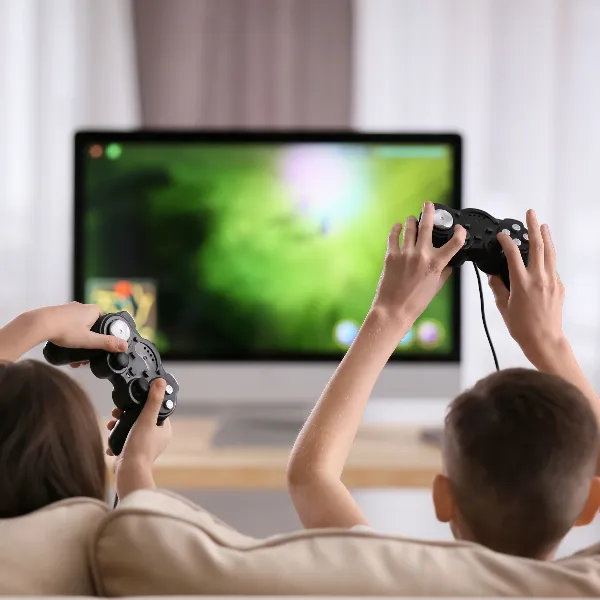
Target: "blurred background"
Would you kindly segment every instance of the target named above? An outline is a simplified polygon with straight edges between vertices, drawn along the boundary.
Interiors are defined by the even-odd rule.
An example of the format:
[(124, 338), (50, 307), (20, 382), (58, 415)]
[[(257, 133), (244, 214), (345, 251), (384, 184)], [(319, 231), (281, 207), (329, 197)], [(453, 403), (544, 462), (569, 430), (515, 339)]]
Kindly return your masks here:
[[(596, 385), (600, 382), (600, 237), (595, 226), (600, 158), (600, 1), (589, 0), (0, 0), (0, 322), (5, 322), (26, 307), (69, 301), (71, 292), (73, 133), (82, 128), (345, 129), (363, 131), (457, 131), (465, 137), (464, 205), (481, 208), (497, 216), (522, 219), (530, 206), (551, 228), (558, 255), (560, 275), (566, 287), (565, 329), (585, 370)], [(378, 528), (414, 536), (447, 537), (449, 532), (434, 523), (425, 490), (359, 492), (359, 499)], [(268, 533), (296, 526), (284, 493), (270, 494), (248, 492), (241, 499), (195, 495), (207, 505), (219, 505), (229, 520), (251, 533)], [(469, 385), (494, 368), (481, 324), (476, 282), (470, 271), (463, 278), (461, 384)], [(526, 364), (504, 329), (486, 289), (490, 329), (503, 367)], [(419, 420), (418, 410), (441, 416), (445, 400), (432, 406), (378, 404), (374, 410), (397, 419)], [(574, 537), (570, 549), (598, 536), (595, 525)]]

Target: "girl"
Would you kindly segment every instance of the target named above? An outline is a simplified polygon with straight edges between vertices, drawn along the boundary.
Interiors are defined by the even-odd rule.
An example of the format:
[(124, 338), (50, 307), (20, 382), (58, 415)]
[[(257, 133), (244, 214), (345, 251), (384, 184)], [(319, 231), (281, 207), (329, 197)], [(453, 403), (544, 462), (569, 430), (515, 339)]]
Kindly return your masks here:
[[(0, 518), (18, 517), (63, 499), (82, 496), (105, 500), (107, 493), (106, 462), (97, 414), (82, 387), (61, 371), (42, 362), (31, 360), (16, 361), (35, 346), (48, 340), (65, 347), (100, 349), (115, 352), (127, 350), (127, 343), (114, 337), (94, 333), (89, 330), (101, 314), (97, 306), (72, 303), (67, 305), (46, 307), (21, 314), (0, 331)], [(153, 383), (143, 410), (131, 431), (121, 455), (115, 460), (115, 475), (117, 494), (122, 499), (134, 490), (155, 488), (152, 472), (152, 463), (165, 449), (171, 437), (171, 428), (168, 419), (159, 428), (156, 423), (165, 388), (165, 380), (157, 379)], [(116, 408), (107, 427), (111, 431), (121, 414)]]

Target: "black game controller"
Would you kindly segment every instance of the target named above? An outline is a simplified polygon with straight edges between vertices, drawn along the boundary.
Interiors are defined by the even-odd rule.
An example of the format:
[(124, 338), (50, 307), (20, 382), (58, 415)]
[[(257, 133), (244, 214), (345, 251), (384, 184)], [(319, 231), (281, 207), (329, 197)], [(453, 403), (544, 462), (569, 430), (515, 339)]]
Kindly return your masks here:
[(449, 264), (453, 267), (461, 266), (465, 261), (471, 261), (482, 271), (487, 274), (500, 276), (506, 287), (510, 290), (509, 272), (506, 257), (497, 239), (498, 233), (502, 232), (510, 236), (518, 247), (525, 265), (528, 266), (529, 252), (529, 244), (528, 231), (522, 222), (514, 219), (506, 219), (500, 220), (481, 210), (468, 208), (461, 210), (454, 209), (441, 204), (435, 203), (435, 208), (432, 238), (433, 246), (439, 248), (449, 241), (453, 237), (455, 225), (459, 224), (466, 229), (467, 235), (463, 248), (453, 257)]
[(113, 335), (128, 342), (128, 352), (112, 353), (101, 350), (77, 349), (67, 348), (48, 342), (44, 348), (43, 353), (47, 361), (56, 366), (88, 361), (92, 372), (97, 378), (110, 380), (113, 386), (112, 397), (115, 405), (124, 412), (109, 437), (109, 448), (115, 456), (121, 453), (128, 434), (136, 420), (147, 398), (151, 383), (154, 379), (163, 378), (166, 382), (166, 393), (159, 413), (158, 426), (175, 411), (177, 403), (178, 383), (174, 377), (163, 369), (161, 359), (156, 347), (137, 332), (135, 321), (127, 311), (116, 313), (109, 313), (101, 316), (90, 330), (100, 334)]

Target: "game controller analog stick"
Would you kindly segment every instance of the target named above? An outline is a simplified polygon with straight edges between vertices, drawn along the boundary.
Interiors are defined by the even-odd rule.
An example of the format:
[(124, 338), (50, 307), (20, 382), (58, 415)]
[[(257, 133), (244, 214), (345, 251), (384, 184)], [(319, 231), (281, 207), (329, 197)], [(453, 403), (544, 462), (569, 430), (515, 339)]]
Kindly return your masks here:
[(125, 341), (129, 340), (130, 334), (130, 329), (126, 322), (120, 319), (115, 319), (117, 320), (112, 321), (108, 329), (108, 333), (116, 337)]
[(128, 367), (130, 359), (129, 354), (122, 352), (119, 353), (108, 355), (108, 363), (111, 369), (116, 372), (120, 372), (124, 370)]
[(136, 403), (143, 403), (147, 397), (150, 387), (149, 382), (145, 379), (138, 379), (131, 381), (130, 388), (131, 396)]
[(434, 226), (443, 229), (450, 229), (454, 225), (454, 221), (452, 216), (447, 210), (440, 208), (436, 208), (434, 215)]
[(153, 379), (161, 378), (166, 381), (165, 397), (160, 408), (157, 425), (159, 425), (175, 411), (177, 404), (178, 384), (175, 378), (163, 369), (160, 355), (153, 343), (143, 338), (136, 329), (135, 321), (127, 311), (116, 313), (109, 313), (101, 316), (92, 327), (91, 331), (101, 334), (112, 335), (128, 342), (128, 352), (112, 353), (100, 350), (77, 349), (65, 348), (48, 341), (42, 352), (47, 361), (56, 366), (88, 361), (92, 372), (97, 378), (109, 379), (113, 386), (112, 398), (116, 406), (122, 410), (122, 415), (109, 436), (109, 448), (115, 456), (120, 454), (130, 431), (146, 401)]
[(498, 219), (481, 210), (468, 208), (460, 210), (436, 203), (435, 208), (432, 240), (434, 247), (439, 248), (449, 241), (454, 233), (454, 226), (459, 224), (467, 230), (467, 234), (463, 248), (453, 257), (449, 264), (453, 267), (461, 266), (464, 262), (469, 261), (486, 274), (500, 276), (506, 287), (510, 290), (510, 284), (507, 260), (497, 239), (498, 233), (502, 232), (511, 237), (521, 253), (524, 264), (528, 267), (529, 253), (529, 244), (528, 231), (523, 223), (514, 219)]

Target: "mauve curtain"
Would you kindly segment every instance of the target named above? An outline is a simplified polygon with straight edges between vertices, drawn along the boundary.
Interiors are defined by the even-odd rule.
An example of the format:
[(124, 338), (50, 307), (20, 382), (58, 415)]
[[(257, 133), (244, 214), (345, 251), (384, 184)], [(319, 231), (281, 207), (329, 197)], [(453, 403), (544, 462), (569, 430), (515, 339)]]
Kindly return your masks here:
[(251, 128), (348, 128), (351, 121), (352, 56), (352, 0), (134, 0), (134, 18), (138, 59), (142, 119), (144, 127)]

